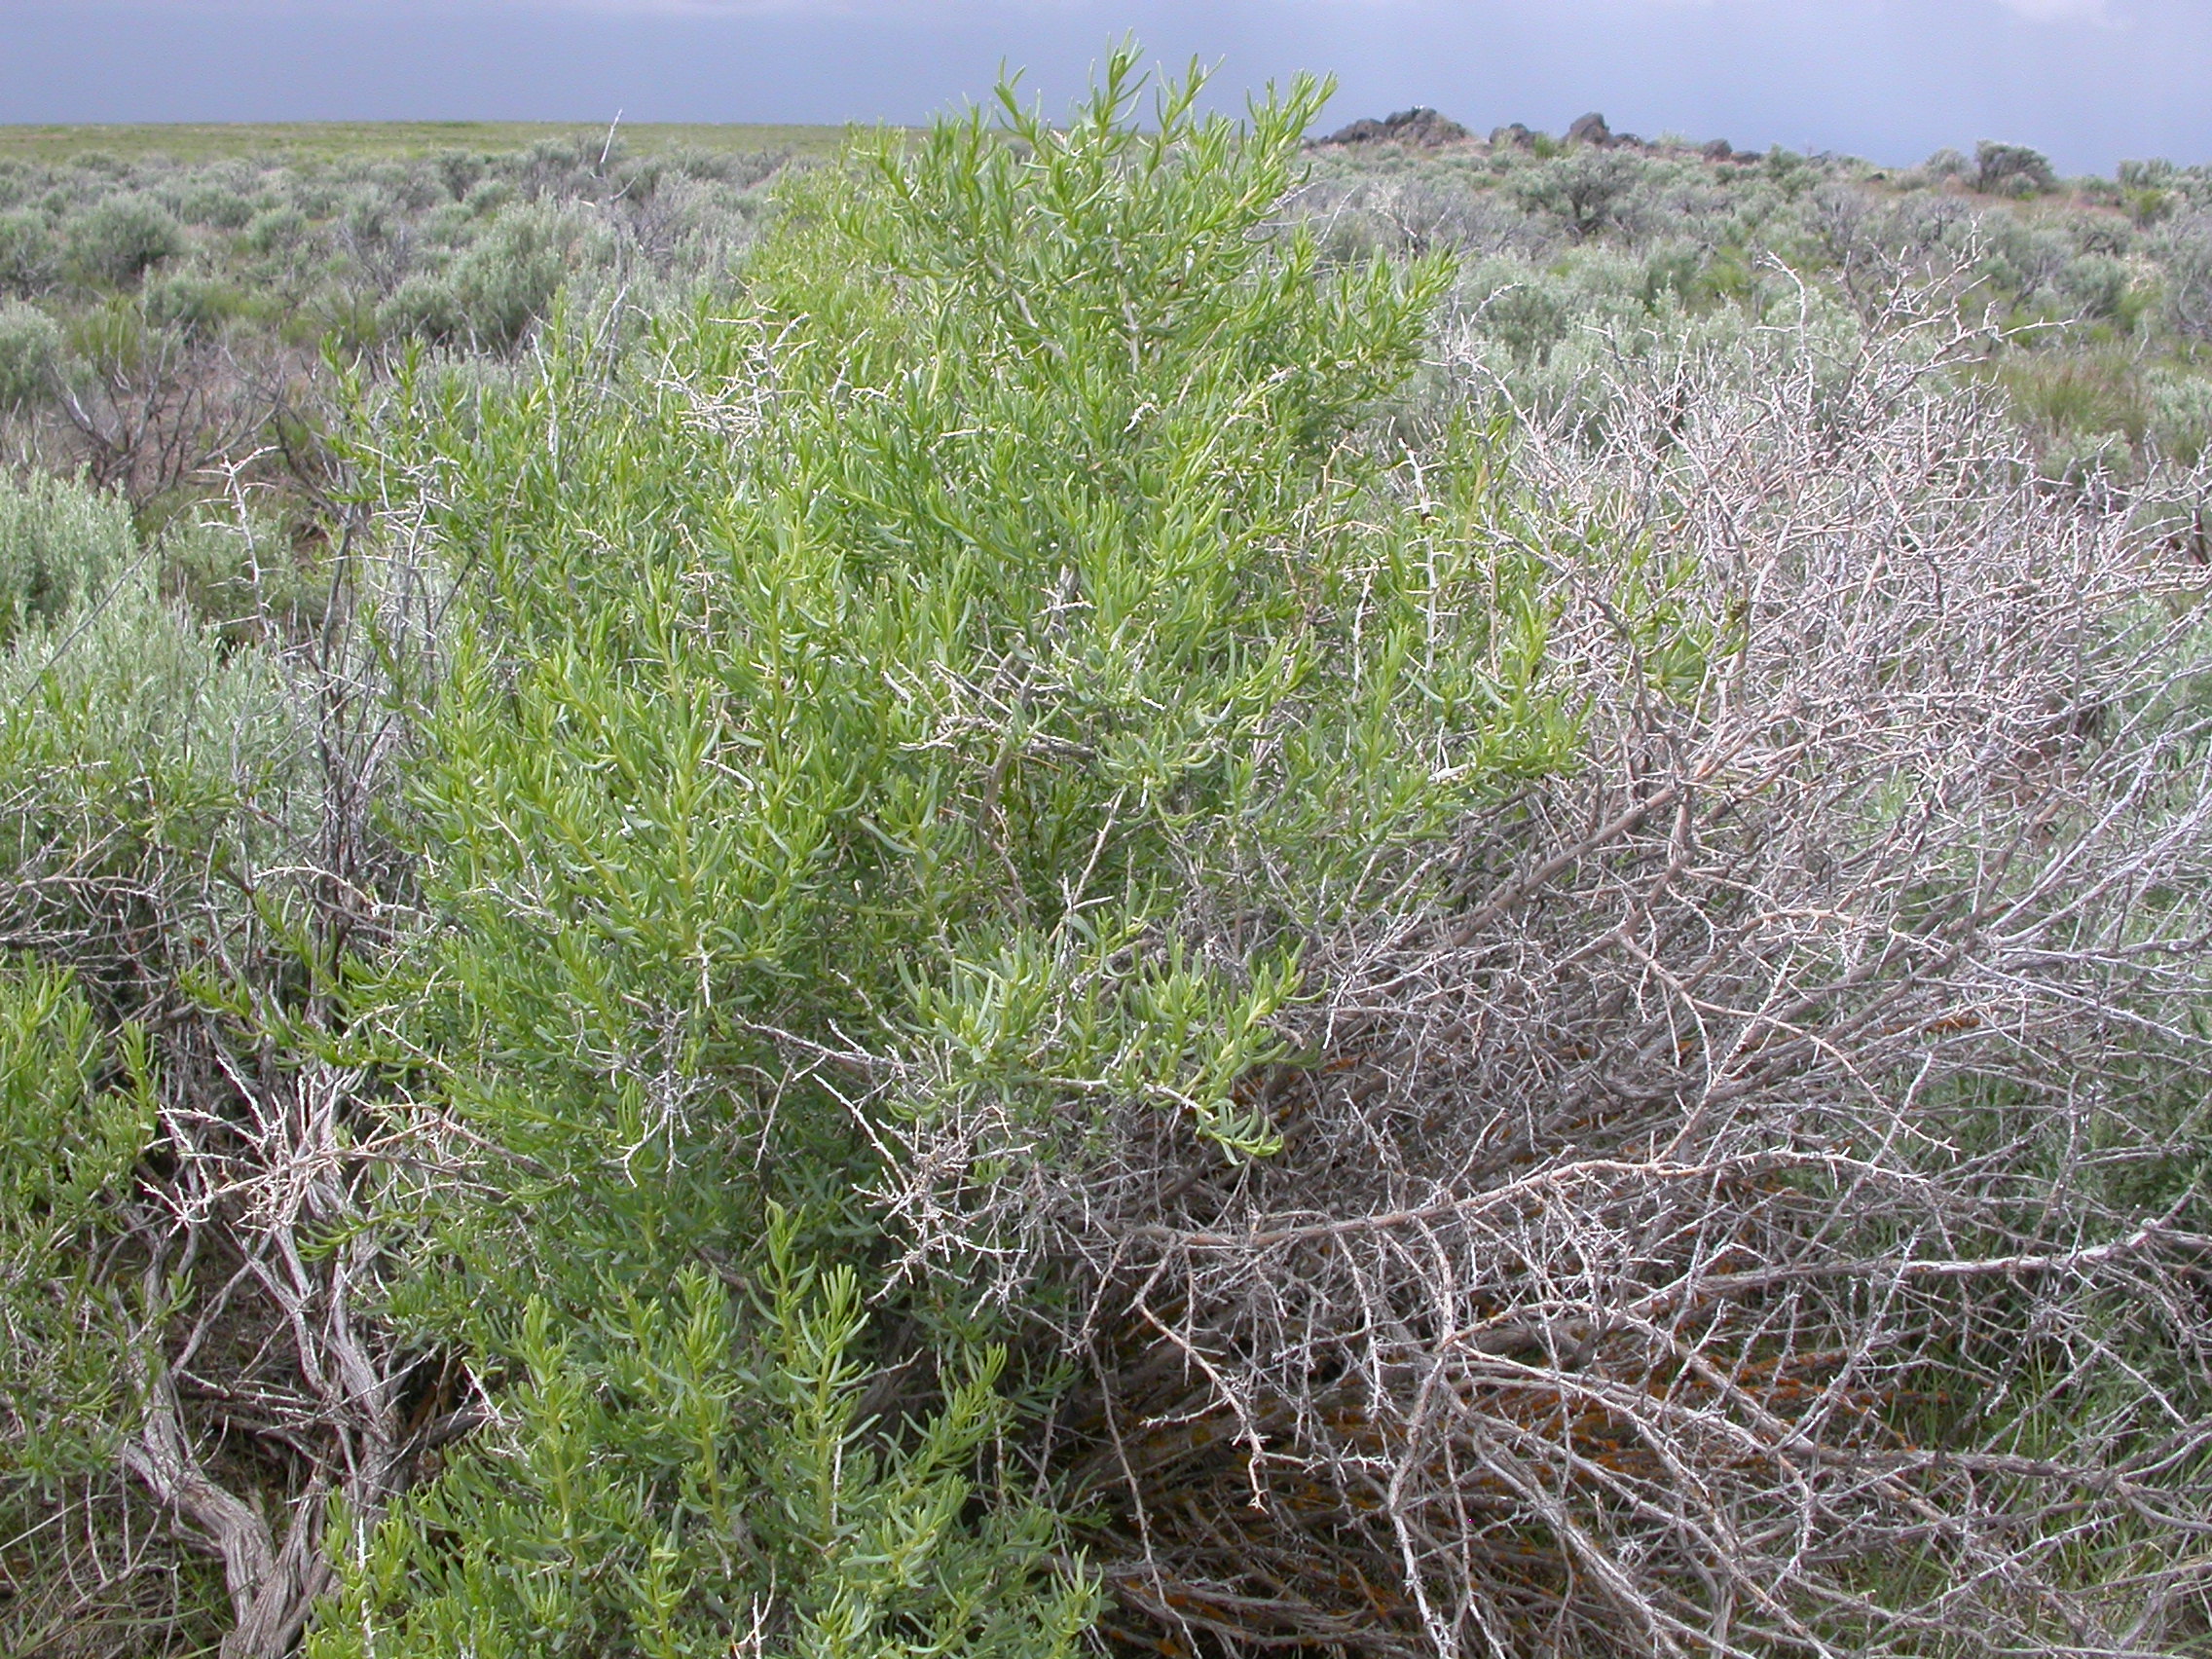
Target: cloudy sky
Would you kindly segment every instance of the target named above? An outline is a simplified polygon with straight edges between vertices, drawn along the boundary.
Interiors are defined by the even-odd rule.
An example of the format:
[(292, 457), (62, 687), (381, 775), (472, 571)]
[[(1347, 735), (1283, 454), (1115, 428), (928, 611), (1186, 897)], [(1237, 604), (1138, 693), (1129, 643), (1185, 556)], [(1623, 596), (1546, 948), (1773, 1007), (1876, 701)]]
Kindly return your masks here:
[(1108, 41), (1132, 30), (1155, 57), (1219, 64), (1216, 88), (1228, 97), (1302, 67), (1333, 71), (1342, 82), (1332, 120), (1430, 103), (1480, 129), (1514, 120), (1557, 131), (1585, 110), (1603, 110), (1616, 129), (1853, 152), (1897, 165), (1990, 136), (2045, 148), (2066, 171), (2109, 170), (2123, 156), (2212, 162), (2212, 0), (0, 0), (0, 122), (417, 118), (683, 121), (911, 122), (988, 92), (1003, 61), (1054, 104), (1071, 95)]

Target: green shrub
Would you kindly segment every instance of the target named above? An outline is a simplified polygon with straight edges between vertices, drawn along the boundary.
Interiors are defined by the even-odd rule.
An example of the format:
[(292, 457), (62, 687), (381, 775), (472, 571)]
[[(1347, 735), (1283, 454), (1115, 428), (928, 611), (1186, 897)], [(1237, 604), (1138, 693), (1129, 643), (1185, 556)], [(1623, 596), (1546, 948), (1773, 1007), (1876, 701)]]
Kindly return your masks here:
[(182, 193), (177, 209), (185, 223), (235, 232), (243, 229), (253, 220), (256, 210), (255, 193), (233, 183), (220, 180), (209, 180), (193, 185)]
[(457, 203), (461, 202), (481, 178), (484, 167), (484, 158), (459, 149), (440, 152), (434, 161), (437, 177), (451, 200)]
[(10, 1337), (0, 1347), (0, 1516), (21, 1522), (24, 1488), (103, 1464), (112, 1455), (129, 1381), (117, 1373), (116, 1357), (129, 1346), (128, 1302), (95, 1270), (102, 1244), (120, 1231), (117, 1212), (129, 1176), (154, 1132), (154, 1104), (144, 1033), (127, 1028), (113, 1052), (94, 1023), (91, 1006), (64, 973), (0, 967), (0, 1313)]
[(409, 334), (440, 344), (461, 343), (491, 352), (510, 350), (546, 314), (556, 294), (573, 277), (590, 274), (606, 257), (606, 239), (577, 214), (554, 206), (530, 204), (503, 210), (481, 239), (441, 274), (411, 276), (379, 312), (379, 325), (388, 333)]
[(244, 240), (250, 250), (264, 255), (286, 252), (298, 246), (309, 235), (310, 229), (307, 216), (295, 206), (286, 205), (269, 208), (256, 214), (247, 224)]
[(2039, 445), (2038, 463), (2042, 479), (2081, 491), (2103, 477), (2125, 477), (2135, 469), (2136, 456), (2134, 445), (2122, 429), (2091, 426), (2058, 426)]
[(1470, 271), (1466, 288), (1475, 327), (1503, 345), (1519, 362), (1543, 362), (1554, 346), (1567, 337), (1575, 319), (1563, 284), (1550, 276), (1514, 262), (1489, 262)]
[[(132, 1356), (143, 1309), (123, 1225), (139, 1160), (155, 1134), (156, 1107), (148, 1043), (140, 1030), (104, 1035), (88, 1001), (64, 972), (0, 965), (0, 1535), (10, 1540), (0, 1597), (0, 1648), (12, 1654), (101, 1654), (147, 1612), (176, 1614), (175, 1600), (203, 1606), (208, 1575), (159, 1552), (133, 1560), (131, 1530), (116, 1503), (118, 1452), (139, 1403)], [(172, 1572), (169, 1606), (134, 1578)], [(180, 1624), (196, 1637), (207, 1628), (188, 1615)], [(129, 1518), (140, 1530), (155, 1517), (143, 1511)]]
[(2121, 316), (2127, 306), (2132, 276), (2125, 262), (2107, 254), (2089, 254), (2069, 263), (2057, 278), (2057, 290), (2083, 316), (2095, 319), (2114, 319)]
[(2188, 340), (2212, 340), (2212, 213), (2200, 213), (2170, 225), (2160, 240), (2163, 259), (2162, 315), (2168, 327)]
[(2050, 192), (2057, 188), (2057, 181), (2048, 159), (2029, 147), (1983, 140), (1976, 145), (1974, 160), (1974, 188), (1981, 193), (2026, 196)]
[(2036, 440), (2049, 476), (2079, 478), (2099, 467), (2125, 476), (2132, 464), (2135, 449), (2145, 438), (2150, 419), (2142, 374), (2124, 352), (2109, 350), (2099, 354), (2076, 353), (2025, 354), (1999, 367), (1998, 376), (2017, 419)]
[(2122, 192), (2121, 203), (2131, 221), (2138, 227), (2149, 228), (2164, 220), (2173, 211), (2174, 200), (2166, 191), (2153, 189), (2139, 189)]
[(1934, 152), (1922, 166), (1921, 170), (1929, 177), (1940, 183), (1961, 177), (1970, 171), (1972, 165), (1963, 153), (1952, 147), (1943, 147)]
[(255, 512), (241, 518), (234, 514), (200, 517), (168, 527), (161, 548), (166, 585), (201, 619), (232, 640), (280, 641), (316, 627), (325, 619), (330, 594), (330, 572), (302, 561), (282, 525)]
[[(549, 333), (542, 378), (509, 395), (426, 401), (379, 449), (389, 487), (418, 481), (432, 545), (469, 576), (417, 796), (427, 904), (447, 921), (362, 1018), (436, 1063), (421, 1079), (483, 1152), (483, 1200), (432, 1202), (399, 1314), (422, 1341), (454, 1345), (500, 1387), (501, 1429), (359, 1542), (344, 1604), (311, 1650), (337, 1659), (396, 1627), (409, 1653), (724, 1653), (756, 1608), (776, 1649), (810, 1654), (1060, 1653), (1088, 1595), (1048, 1565), (1050, 1494), (1010, 1492), (989, 1456), (999, 1316), (949, 1274), (895, 1286), (897, 1243), (866, 1198), (901, 1122), (977, 1109), (1055, 1128), (1131, 1102), (1238, 1160), (1267, 1156), (1275, 1139), (1239, 1086), (1285, 1050), (1272, 1023), (1297, 989), (1300, 940), (1360, 899), (1377, 858), (1444, 835), (1461, 808), (1556, 760), (1569, 725), (1529, 683), (1542, 619), (1515, 611), (1513, 571), (1408, 552), (1415, 520), (1377, 492), (1354, 426), (1417, 364), (1441, 263), (1324, 274), (1309, 236), (1268, 234), (1322, 90), (1304, 80), (1238, 129), (1193, 114), (1197, 84), (1165, 92), (1152, 130), (1131, 122), (1132, 61), (1119, 54), (1095, 98), (1060, 129), (1016, 109), (862, 148), (847, 166), (791, 186), (737, 321), (720, 306), (671, 321), (607, 385), (595, 342)], [(1194, 957), (1180, 920), (1221, 881), (1251, 921), (1243, 958)], [(821, 1058), (858, 1043), (883, 1057), (883, 1089)], [(856, 1391), (868, 1374), (906, 1380), (869, 1427)], [(1003, 1386), (1018, 1401), (1051, 1379), (1010, 1363)]]
[(77, 270), (90, 280), (122, 287), (136, 281), (151, 268), (180, 253), (185, 245), (182, 233), (173, 217), (152, 197), (128, 194), (103, 198), (75, 218), (67, 228), (70, 258)]
[(1979, 230), (1987, 247), (1978, 269), (1989, 280), (2018, 303), (2055, 303), (2059, 282), (2078, 258), (2073, 240), (2058, 226), (2010, 215), (1985, 215)]
[(1657, 309), (1667, 296), (1679, 303), (1688, 303), (1704, 297), (1709, 287), (1704, 276), (1707, 261), (1706, 250), (1691, 242), (1678, 241), (1655, 247), (1646, 256), (1641, 296), (1647, 309)]
[(66, 481), (34, 475), (20, 484), (0, 477), (0, 645), (28, 626), (54, 623), (129, 564), (137, 547), (127, 505), (118, 498)]
[(867, 1366), (859, 1280), (850, 1266), (820, 1272), (796, 1263), (789, 1226), (772, 1222), (758, 1301), (745, 1306), (694, 1264), (670, 1283), (606, 1306), (584, 1334), (541, 1300), (521, 1310), (514, 1386), (504, 1393), (496, 1454), (472, 1456), (400, 1507), (365, 1546), (340, 1599), (307, 1644), (312, 1659), (368, 1659), (376, 1653), (599, 1659), (640, 1655), (716, 1659), (771, 1635), (778, 1651), (840, 1659), (902, 1659), (916, 1652), (986, 1659), (1074, 1659), (1096, 1607), (1093, 1591), (1051, 1567), (1052, 1529), (1045, 1511), (975, 1471), (1008, 1416), (994, 1388), (1002, 1358), (984, 1353), (949, 1382), (941, 1407), (892, 1444), (860, 1415)]
[(101, 304), (68, 316), (64, 332), (64, 379), (72, 389), (133, 380), (145, 366), (149, 346), (159, 343), (150, 339), (142, 296), (119, 293), (107, 296)]
[(398, 232), (407, 210), (401, 203), (377, 188), (364, 188), (350, 192), (338, 216), (338, 228), (347, 244), (358, 251), (372, 249), (391, 240)]
[(2145, 398), (2148, 406), (2147, 434), (2163, 458), (2193, 467), (2212, 451), (2212, 374), (2154, 370), (2145, 376)]
[(378, 164), (369, 169), (370, 177), (378, 191), (403, 215), (418, 215), (444, 202), (449, 195), (439, 169), (432, 164), (414, 160), (394, 161)]
[(513, 184), (501, 179), (485, 179), (471, 186), (462, 199), (462, 203), (471, 216), (490, 219), (516, 202), (517, 193)]
[[(0, 774), (13, 785), (0, 803), (0, 942), (35, 943), (44, 962), (70, 969), (104, 1012), (129, 1014), (151, 1000), (177, 1014), (180, 977), (244, 960), (246, 938), (273, 921), (260, 871), (295, 856), (316, 803), (311, 759), (276, 662), (264, 651), (235, 649), (161, 596), (150, 559), (121, 565), (45, 630), (22, 633), (0, 658)], [(107, 533), (109, 558), (123, 558), (129, 519), (107, 500), (75, 490), (77, 512)]]
[(2082, 254), (2122, 258), (2134, 251), (2140, 240), (2134, 227), (2111, 215), (2102, 213), (2073, 212), (2066, 215), (2065, 227)]
[(58, 251), (44, 215), (34, 211), (18, 210), (0, 214), (0, 294), (28, 295), (38, 293), (51, 286), (58, 275)]
[[(223, 1297), (230, 1330), (246, 1331), (251, 1295), (198, 1279), (205, 1265), (171, 1228), (199, 1148), (238, 1144), (221, 1119), (239, 1097), (214, 1056), (258, 995), (280, 999), (297, 960), (269, 949), (269, 935), (286, 936), (285, 869), (296, 866), (316, 802), (312, 765), (276, 665), (260, 650), (230, 648), (160, 598), (147, 562), (130, 561), (129, 523), (119, 502), (66, 484), (0, 492), (0, 555), (19, 551), (26, 522), (52, 564), (107, 567), (50, 620), (0, 648), (0, 1526), (11, 1540), (0, 1610), (0, 1650), (101, 1659), (212, 1653), (233, 1614), (221, 1565), (192, 1547), (194, 1517), (117, 1457), (144, 1441), (149, 1387), (194, 1316)], [(284, 1501), (284, 1476), (215, 1465), (250, 1505)], [(236, 1240), (218, 1199), (199, 1210), (194, 1235)], [(164, 1106), (192, 1120), (187, 1131), (152, 1111), (151, 1076), (158, 1058)], [(237, 992), (244, 1006), (216, 1017), (200, 1001)], [(215, 1441), (192, 1401), (186, 1441)], [(150, 1029), (142, 1043), (127, 1022), (143, 1015)]]
[(0, 412), (46, 398), (55, 385), (61, 354), (61, 331), (52, 317), (36, 307), (18, 300), (0, 301)]
[[(229, 1610), (219, 1568), (161, 1543), (181, 1513), (118, 1476), (147, 1245), (208, 1147), (226, 1163), (168, 1336), (228, 1294), (188, 1427), (218, 1478), (276, 1523), (325, 1477), (377, 1498), (331, 1535), (347, 1576), (317, 1655), (1071, 1654), (1096, 1602), (1070, 1538), (1125, 1538), (1065, 1512), (1063, 1356), (974, 1287), (984, 1223), (928, 1228), (881, 1199), (914, 1144), (979, 1149), (944, 1180), (1014, 1193), (1135, 1128), (1225, 1191), (1294, 1193), (1304, 1145), (1253, 1099), (1315, 1056), (1289, 1047), (1347, 916), (1429, 917), (1463, 901), (1465, 880), (1579, 841), (1570, 786), (1552, 784), (1586, 697), (1615, 692), (1587, 643), (1617, 627), (1661, 702), (1708, 689), (1729, 549), (1821, 551), (1882, 502), (1953, 487), (1947, 402), (1876, 471), (1830, 477), (1868, 419), (1837, 385), (1876, 361), (1910, 387), (1934, 371), (1873, 317), (1890, 273), (1968, 259), (1966, 305), (2097, 321), (1959, 370), (2006, 390), (2046, 476), (2084, 487), (2059, 540), (2093, 519), (2112, 470), (2145, 475), (2172, 548), (2202, 558), (2212, 393), (2178, 343), (2201, 336), (2212, 170), (2130, 166), (2110, 192), (2136, 219), (2003, 201), (2042, 175), (2003, 163), (1988, 201), (1783, 151), (1723, 164), (1554, 142), (1479, 157), (1311, 155), (1313, 185), (1294, 187), (1305, 88), (1241, 135), (1171, 100), (1152, 136), (1130, 120), (1123, 59), (1105, 100), (1054, 131), (1018, 113), (858, 151), (761, 210), (777, 156), (609, 158), (596, 132), (508, 156), (231, 169), (0, 167), (0, 397), (80, 396), (11, 417), (10, 440), (131, 475), (106, 445), (192, 445), (231, 386), (329, 386), (307, 347), (408, 335), (429, 348), (365, 355), (353, 445), (373, 560), (425, 552), (442, 681), (375, 708), (312, 666), (358, 614), (297, 504), (236, 524), (186, 503), (142, 562), (121, 501), (73, 485), (0, 486), (0, 1538), (55, 1537), (66, 1473), (85, 1537), (129, 1536), (194, 1608), (181, 1625), (68, 1597), (78, 1556), (0, 1550), (0, 1652), (212, 1652)], [(250, 1123), (325, 1060), (351, 1083), (337, 1119), (347, 1206), (301, 1234), (318, 1317), (359, 1317), (414, 1465), (379, 1463), (379, 1416), (321, 1404), (289, 1368), (286, 1314), (231, 1272), (267, 1256)], [(400, 734), (414, 776), (329, 802), (303, 686)], [(251, 498), (280, 466), (320, 502), (319, 436), (290, 411), (237, 442)], [(1753, 478), (1752, 516), (1710, 533), (1745, 477), (1711, 438), (1791, 411), (1790, 461)], [(225, 234), (99, 266), (89, 226), (149, 206)], [(1371, 263), (1439, 246), (1471, 252), (1435, 370), (1402, 397), (1443, 267)], [(1791, 702), (1710, 788), (1736, 792), (1828, 717)], [(1663, 907), (1732, 831), (1700, 814), (1640, 891)], [(1667, 1567), (1666, 1618), (1753, 1648), (1791, 1637), (1727, 1620)], [(122, 1125), (151, 1086), (132, 1014), (145, 1018), (169, 1116), (135, 1164)], [(1960, 574), (1969, 542), (1927, 542), (1933, 507), (1877, 551)], [(1492, 1531), (1513, 1553), (1558, 1542), (1525, 1504)], [(270, 1428), (234, 1405), (289, 1390), (306, 1405)], [(1047, 1274), (1024, 1314), (1055, 1318), (1078, 1293)], [(1633, 1530), (1599, 1544), (1638, 1578)], [(1949, 337), (1948, 297), (1908, 337)], [(1980, 180), (1953, 151), (1926, 175)]]
[(1626, 226), (1626, 216), (1644, 169), (1636, 157), (1578, 144), (1560, 160), (1526, 171), (1515, 179), (1512, 187), (1525, 209), (1553, 216), (1571, 239), (1582, 241)]
[(208, 340), (221, 333), (223, 326), (245, 308), (244, 296), (221, 278), (187, 271), (147, 282), (144, 294), (144, 313), (147, 321), (157, 327), (171, 327), (194, 339)]

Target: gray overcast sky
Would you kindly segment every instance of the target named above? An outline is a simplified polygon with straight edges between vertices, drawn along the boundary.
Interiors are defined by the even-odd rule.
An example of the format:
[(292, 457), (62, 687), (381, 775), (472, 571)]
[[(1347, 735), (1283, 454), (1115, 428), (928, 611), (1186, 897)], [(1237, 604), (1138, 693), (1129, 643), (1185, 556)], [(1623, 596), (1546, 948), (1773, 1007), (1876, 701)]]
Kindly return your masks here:
[(1896, 165), (1992, 136), (2045, 148), (2066, 171), (2108, 170), (2123, 156), (2212, 162), (2212, 0), (0, 0), (0, 122), (415, 118), (686, 121), (910, 122), (988, 92), (1003, 59), (1056, 106), (1073, 92), (1109, 40), (1132, 29), (1155, 58), (1218, 62), (1223, 98), (1302, 67), (1333, 71), (1343, 82), (1331, 121), (1427, 102), (1480, 129), (1514, 120), (1557, 131), (1585, 109), (1601, 109), (1618, 129), (1857, 153)]

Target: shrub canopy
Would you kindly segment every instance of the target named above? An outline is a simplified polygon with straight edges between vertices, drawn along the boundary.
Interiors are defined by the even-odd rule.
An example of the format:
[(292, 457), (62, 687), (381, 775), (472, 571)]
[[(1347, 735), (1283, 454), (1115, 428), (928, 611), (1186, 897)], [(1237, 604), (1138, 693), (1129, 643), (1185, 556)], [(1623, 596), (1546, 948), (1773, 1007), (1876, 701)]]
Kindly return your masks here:
[[(667, 323), (608, 387), (587, 339), (551, 354), (542, 380), (511, 398), (424, 400), (397, 458), (465, 597), (417, 801), (427, 900), (442, 925), (379, 993), (435, 1108), (483, 1150), (482, 1198), (431, 1204), (406, 1311), (519, 1383), (498, 1445), (407, 1501), (362, 1557), (348, 1613), (316, 1638), (318, 1656), (365, 1651), (366, 1631), (400, 1621), (411, 1651), (724, 1651), (730, 1608), (774, 1605), (799, 1651), (1053, 1651), (1085, 1621), (1082, 1574), (1047, 1568), (1051, 1514), (994, 1475), (964, 1474), (1006, 1408), (991, 1403), (1003, 1324), (956, 1275), (885, 1278), (903, 1241), (870, 1201), (887, 1136), (916, 1118), (980, 1106), (1040, 1124), (1130, 1097), (1240, 1159), (1274, 1144), (1239, 1086), (1282, 1056), (1305, 932), (1390, 847), (1442, 832), (1466, 802), (1545, 762), (1560, 730), (1525, 681), (1528, 639), (1495, 653), (1487, 615), (1436, 626), (1440, 586), (1467, 578), (1394, 559), (1354, 424), (1415, 366), (1439, 263), (1322, 273), (1311, 239), (1273, 223), (1322, 88), (1309, 80), (1242, 124), (1194, 114), (1198, 78), (1161, 92), (1148, 130), (1126, 54), (1065, 129), (1005, 101), (907, 145), (896, 139), (786, 195), (780, 225), (750, 273), (750, 315)], [(1235, 960), (1198, 960), (1182, 925), (1210, 884), (1243, 866), (1251, 945)], [(868, 1361), (912, 1369), (903, 1430), (857, 1403)], [(902, 1335), (869, 1337), (856, 1301), (892, 1299)], [(981, 1520), (962, 1519), (976, 1480), (1002, 1482)]]

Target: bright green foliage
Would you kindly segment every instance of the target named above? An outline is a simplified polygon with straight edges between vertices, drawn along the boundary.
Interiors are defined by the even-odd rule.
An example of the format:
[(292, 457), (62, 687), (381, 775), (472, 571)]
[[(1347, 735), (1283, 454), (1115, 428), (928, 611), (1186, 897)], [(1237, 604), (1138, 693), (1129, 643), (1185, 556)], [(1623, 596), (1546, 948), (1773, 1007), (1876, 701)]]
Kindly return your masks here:
[[(509, 1379), (503, 1428), (377, 1533), (318, 1654), (357, 1653), (404, 1615), (407, 1653), (494, 1652), (502, 1628), (529, 1651), (706, 1652), (759, 1600), (777, 1646), (815, 1654), (1052, 1652), (1081, 1600), (1034, 1566), (1047, 1517), (1001, 1493), (975, 1506), (962, 1476), (994, 1424), (986, 1317), (955, 1282), (902, 1290), (897, 1346), (878, 1346), (857, 1315), (892, 1247), (867, 1202), (885, 1128), (971, 1105), (1065, 1130), (1116, 1099), (1151, 1102), (1233, 1157), (1267, 1156), (1274, 1130), (1234, 1088), (1287, 1049), (1275, 1021), (1298, 992), (1301, 944), (1507, 778), (1555, 763), (1567, 726), (1535, 687), (1544, 629), (1513, 569), (1478, 561), (1452, 533), (1483, 499), (1482, 444), (1467, 437), (1436, 473), (1430, 524), (1382, 497), (1353, 428), (1415, 365), (1442, 264), (1321, 273), (1311, 240), (1272, 225), (1322, 88), (1305, 80), (1238, 126), (1193, 115), (1197, 81), (1163, 93), (1149, 132), (1128, 120), (1136, 86), (1126, 53), (1065, 130), (1005, 103), (1004, 133), (974, 119), (875, 147), (787, 193), (778, 230), (751, 272), (751, 318), (678, 320), (612, 374), (589, 341), (550, 349), (541, 379), (512, 396), (430, 401), (378, 461), (416, 489), (465, 595), (417, 795), (426, 901), (443, 923), (410, 969), (365, 998), (364, 1017), (484, 1153), (483, 1182), (423, 1214), (424, 1258), (402, 1314)], [(853, 1393), (872, 1365), (914, 1360), (914, 1423), (858, 1424)], [(1199, 903), (1241, 915), (1242, 954), (1201, 956), (1186, 924)], [(767, 1288), (756, 1308), (700, 1274), (705, 1263)]]
[[(540, 1301), (526, 1308), (516, 1342), (517, 1385), (504, 1394), (495, 1453), (470, 1458), (404, 1506), (374, 1537), (346, 1596), (309, 1650), (317, 1659), (367, 1659), (368, 1654), (642, 1655), (720, 1659), (753, 1639), (809, 1659), (878, 1659), (940, 1653), (1020, 1659), (1071, 1654), (1091, 1614), (1092, 1594), (1073, 1582), (1045, 1590), (1051, 1531), (1043, 1514), (973, 1475), (1007, 1415), (994, 1387), (1003, 1357), (986, 1349), (950, 1382), (940, 1408), (892, 1451), (859, 1412), (866, 1374), (859, 1280), (849, 1266), (819, 1273), (795, 1262), (791, 1226), (778, 1221), (769, 1236), (761, 1293), (744, 1309), (697, 1268), (668, 1285), (621, 1296), (578, 1333)], [(424, 1551), (423, 1536), (453, 1539), (452, 1547)]]
[[(94, 1562), (126, 1562), (132, 1550), (115, 1523), (124, 1506), (86, 1497), (112, 1493), (120, 1443), (134, 1423), (139, 1403), (130, 1354), (143, 1339), (142, 1260), (126, 1237), (124, 1206), (135, 1197), (135, 1169), (156, 1129), (149, 1043), (135, 1027), (111, 1035), (98, 1030), (92, 1006), (63, 972), (0, 965), (0, 1651), (26, 1655), (123, 1651), (101, 1643), (111, 1631), (127, 1637), (144, 1604), (129, 1570), (104, 1583)], [(190, 1604), (204, 1584), (189, 1567), (177, 1579), (175, 1604)], [(162, 1650), (150, 1629), (138, 1652)]]
[(64, 974), (0, 970), (0, 1529), (8, 1530), (36, 1515), (40, 1483), (99, 1465), (110, 1454), (129, 1389), (120, 1363), (129, 1328), (128, 1297), (102, 1268), (117, 1229), (114, 1209), (153, 1130), (154, 1107), (143, 1034), (128, 1027), (112, 1050), (93, 1025), (92, 1010)]

